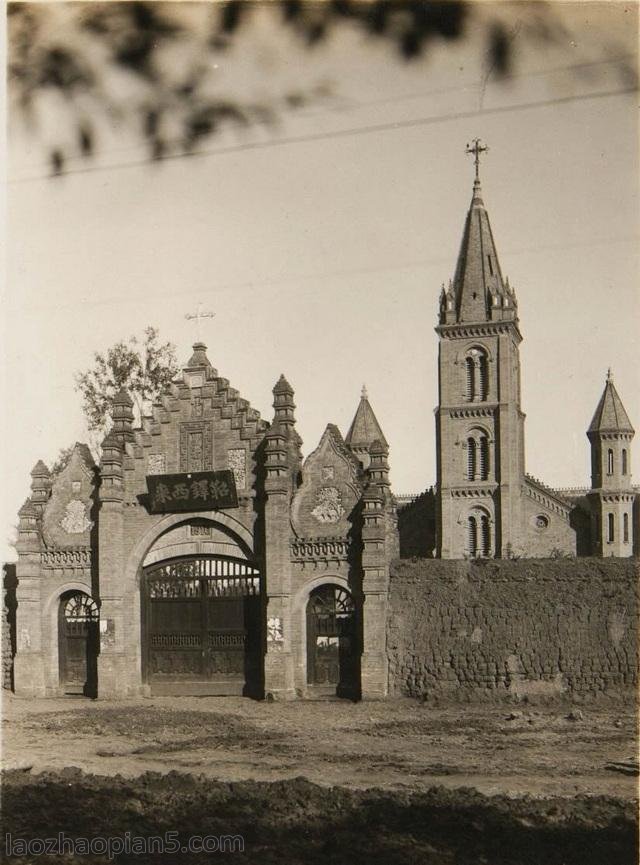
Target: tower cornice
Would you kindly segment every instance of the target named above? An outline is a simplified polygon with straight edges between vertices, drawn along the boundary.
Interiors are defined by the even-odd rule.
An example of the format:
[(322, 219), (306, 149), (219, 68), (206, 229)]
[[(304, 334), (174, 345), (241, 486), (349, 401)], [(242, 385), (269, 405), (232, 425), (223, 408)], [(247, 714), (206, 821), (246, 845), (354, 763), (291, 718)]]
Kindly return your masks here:
[(515, 336), (519, 344), (523, 339), (518, 326), (517, 320), (506, 320), (498, 322), (485, 322), (474, 324), (462, 323), (442, 324), (435, 327), (436, 333), (444, 339), (454, 339), (497, 336), (505, 334), (510, 334)]

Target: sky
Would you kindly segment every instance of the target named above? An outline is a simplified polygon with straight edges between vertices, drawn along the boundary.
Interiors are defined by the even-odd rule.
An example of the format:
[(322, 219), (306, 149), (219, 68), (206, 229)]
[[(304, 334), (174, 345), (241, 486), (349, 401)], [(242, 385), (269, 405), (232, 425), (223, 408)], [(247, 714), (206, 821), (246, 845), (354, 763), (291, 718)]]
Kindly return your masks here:
[(640, 425), (638, 366), (638, 95), (620, 73), (620, 58), (637, 69), (638, 4), (553, 4), (567, 31), (559, 43), (548, 47), (525, 40), (520, 24), (531, 5), (479, 7), (478, 18), (497, 11), (509, 24), (515, 59), (514, 76), (504, 84), (490, 74), (479, 21), (461, 42), (434, 45), (425, 58), (406, 64), (387, 43), (372, 42), (344, 27), (314, 51), (305, 50), (263, 11), (241, 33), (233, 50), (215, 60), (220, 92), (274, 100), (288, 88), (329, 84), (332, 96), (282, 116), (277, 130), (226, 131), (206, 142), (198, 156), (148, 164), (136, 138), (121, 130), (105, 130), (94, 161), (71, 160), (67, 176), (48, 177), (46, 145), (66, 140), (70, 126), (63, 109), (47, 107), (42, 135), (27, 132), (10, 111), (6, 203), (7, 243), (3, 330), (5, 407), (2, 558), (16, 558), (9, 542), (18, 509), (29, 492), (30, 470), (39, 458), (51, 465), (62, 446), (88, 438), (73, 375), (91, 365), (93, 354), (154, 324), (186, 363), (197, 332), (185, 315), (201, 307), (216, 314), (201, 325), (211, 364), (270, 421), (273, 386), (282, 372), (295, 388), (297, 426), (309, 455), (329, 421), (347, 433), (363, 384), (390, 446), (391, 481), (395, 493), (417, 493), (435, 482), (434, 411), (437, 401), (437, 314), (440, 285), (452, 278), (473, 182), (473, 162), (465, 153), (465, 143), (478, 136), (490, 147), (481, 165), (482, 186), (502, 269), (519, 297), (523, 401), (528, 471), (554, 487), (586, 486), (589, 482), (589, 450), (585, 432), (602, 391), (609, 366), (632, 423)]

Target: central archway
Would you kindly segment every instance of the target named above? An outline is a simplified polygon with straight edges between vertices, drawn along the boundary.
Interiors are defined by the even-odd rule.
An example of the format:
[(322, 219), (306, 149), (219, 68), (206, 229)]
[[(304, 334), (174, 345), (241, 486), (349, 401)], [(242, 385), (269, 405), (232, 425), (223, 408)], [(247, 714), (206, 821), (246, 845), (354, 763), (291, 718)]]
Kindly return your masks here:
[(142, 600), (143, 675), (153, 695), (233, 695), (260, 696), (262, 685), (261, 652), (261, 598), (259, 570), (248, 561), (225, 556), (184, 556), (159, 562), (144, 568), (141, 584)]
[(320, 695), (334, 695), (358, 699), (358, 636), (356, 606), (352, 595), (343, 587), (333, 584), (323, 584), (312, 591), (307, 602), (307, 686), (311, 692)]

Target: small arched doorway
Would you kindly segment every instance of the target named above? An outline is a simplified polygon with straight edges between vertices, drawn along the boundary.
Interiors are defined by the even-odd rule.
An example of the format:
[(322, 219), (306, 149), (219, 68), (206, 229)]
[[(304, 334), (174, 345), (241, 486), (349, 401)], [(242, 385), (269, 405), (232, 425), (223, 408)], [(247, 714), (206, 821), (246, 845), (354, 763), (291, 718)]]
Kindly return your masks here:
[(92, 697), (97, 697), (97, 659), (99, 648), (99, 614), (97, 604), (87, 593), (77, 590), (72, 590), (62, 594), (59, 601), (58, 612), (59, 679), (61, 688), (65, 694), (74, 694)]
[(307, 606), (307, 683), (311, 693), (319, 695), (334, 695), (355, 699), (359, 697), (358, 642), (356, 607), (352, 595), (345, 589), (335, 584), (326, 584), (317, 588), (310, 594)]

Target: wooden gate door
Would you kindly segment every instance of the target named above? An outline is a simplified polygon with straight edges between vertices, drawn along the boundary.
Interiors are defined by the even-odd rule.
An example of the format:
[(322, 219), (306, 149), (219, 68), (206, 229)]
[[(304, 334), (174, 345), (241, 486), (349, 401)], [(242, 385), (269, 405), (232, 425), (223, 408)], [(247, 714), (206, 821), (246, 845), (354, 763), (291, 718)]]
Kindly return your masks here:
[(99, 632), (99, 618), (97, 605), (85, 592), (74, 591), (61, 595), (59, 606), (59, 669), (61, 689), (67, 694), (80, 694), (91, 697), (97, 696), (97, 663)]
[(145, 645), (146, 677), (153, 694), (258, 695), (260, 690), (261, 648), (259, 571), (246, 562), (218, 557), (199, 557), (163, 563), (147, 569), (143, 583), (143, 636)]
[(308, 684), (315, 693), (355, 698), (358, 692), (357, 635), (355, 607), (352, 597), (346, 590), (334, 585), (326, 585), (318, 588), (311, 594), (307, 607), (307, 650)]

